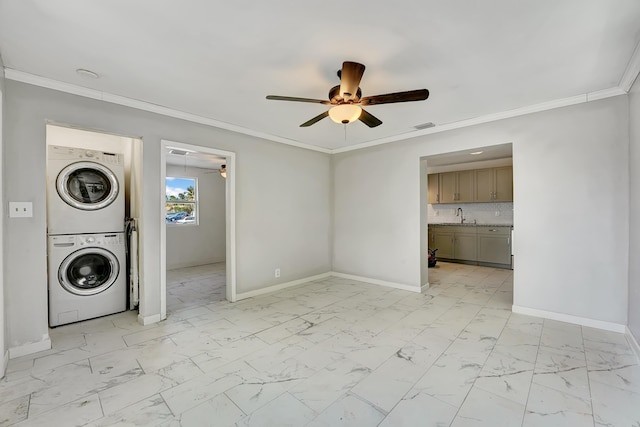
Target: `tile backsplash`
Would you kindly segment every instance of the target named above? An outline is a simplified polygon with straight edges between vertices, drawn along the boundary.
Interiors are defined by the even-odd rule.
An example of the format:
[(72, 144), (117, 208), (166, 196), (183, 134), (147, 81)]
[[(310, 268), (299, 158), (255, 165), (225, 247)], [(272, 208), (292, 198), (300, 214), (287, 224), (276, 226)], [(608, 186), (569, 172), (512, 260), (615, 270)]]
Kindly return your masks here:
[(456, 215), (457, 209), (461, 208), (465, 219), (465, 223), (473, 223), (475, 219), (477, 224), (507, 225), (513, 225), (513, 202), (506, 202), (502, 203), (470, 203), (448, 204), (428, 204), (428, 224), (455, 223), (460, 223), (460, 217)]

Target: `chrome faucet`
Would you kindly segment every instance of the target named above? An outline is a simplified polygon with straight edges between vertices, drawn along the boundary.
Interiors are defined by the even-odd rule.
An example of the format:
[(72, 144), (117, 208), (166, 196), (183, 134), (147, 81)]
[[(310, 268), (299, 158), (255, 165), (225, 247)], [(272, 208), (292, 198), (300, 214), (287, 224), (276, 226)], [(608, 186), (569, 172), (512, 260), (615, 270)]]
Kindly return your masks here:
[(456, 216), (460, 216), (461, 220), (460, 224), (464, 223), (463, 211), (462, 208), (458, 207), (456, 212)]

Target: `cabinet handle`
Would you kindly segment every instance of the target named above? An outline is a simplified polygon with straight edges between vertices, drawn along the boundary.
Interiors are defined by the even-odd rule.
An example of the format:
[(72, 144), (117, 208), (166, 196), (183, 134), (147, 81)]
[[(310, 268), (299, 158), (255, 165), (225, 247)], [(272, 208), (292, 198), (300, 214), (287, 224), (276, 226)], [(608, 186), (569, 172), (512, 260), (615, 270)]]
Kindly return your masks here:
[(510, 243), (510, 239), (508, 236), (507, 241), (507, 245), (511, 244)]
[(492, 232), (496, 232), (499, 230), (495, 229), (491, 229), (488, 231)]

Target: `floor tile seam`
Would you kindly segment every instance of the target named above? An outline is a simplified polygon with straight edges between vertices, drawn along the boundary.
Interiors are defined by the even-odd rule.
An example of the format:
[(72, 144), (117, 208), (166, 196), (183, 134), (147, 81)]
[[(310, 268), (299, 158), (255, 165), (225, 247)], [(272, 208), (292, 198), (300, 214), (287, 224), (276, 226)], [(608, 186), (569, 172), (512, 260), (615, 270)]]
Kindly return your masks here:
[[(527, 409), (529, 406), (529, 400), (531, 396), (531, 388), (533, 384), (533, 377), (535, 376), (533, 374), (529, 382), (529, 386), (527, 391), (527, 395), (525, 401), (525, 410), (523, 414), (521, 425), (522, 427), (524, 424), (524, 420), (527, 413)], [(535, 375), (535, 367), (538, 362), (538, 357), (540, 353), (540, 345), (542, 338), (544, 327), (544, 322), (542, 322), (540, 330), (540, 335), (538, 338), (538, 348), (536, 353), (536, 357), (534, 363), (534, 373)]]
[[(630, 393), (636, 395), (640, 398), (640, 388), (637, 389), (639, 390), (632, 390), (624, 388), (602, 381), (596, 380), (598, 379), (593, 379), (589, 378), (589, 384), (594, 383), (612, 388), (625, 393)], [(592, 397), (592, 401), (594, 400), (598, 401), (598, 399), (593, 399)]]
[(340, 397), (347, 396), (352, 396), (365, 403), (381, 413), (384, 417), (382, 421), (391, 413), (400, 402), (402, 402), (403, 398), (399, 399), (393, 407), (393, 408), (387, 411), (380, 407), (376, 404), (370, 401), (352, 389), (358, 384), (354, 385), (354, 386)]
[(594, 426), (596, 422), (595, 417), (595, 413), (593, 403), (593, 398), (592, 394), (591, 381), (590, 377), (588, 373), (588, 367), (587, 352), (585, 347), (584, 326), (580, 326), (580, 334), (584, 353), (585, 369), (587, 372), (587, 381), (589, 396), (589, 405), (591, 409), (591, 416)]

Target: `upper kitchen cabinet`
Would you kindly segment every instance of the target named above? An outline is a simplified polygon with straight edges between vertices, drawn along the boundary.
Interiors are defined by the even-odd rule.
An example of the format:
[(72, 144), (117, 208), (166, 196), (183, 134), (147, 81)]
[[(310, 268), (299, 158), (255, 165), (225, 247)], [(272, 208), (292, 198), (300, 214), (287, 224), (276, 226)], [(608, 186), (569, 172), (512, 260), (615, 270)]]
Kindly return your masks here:
[(465, 170), (467, 171), (448, 172), (439, 174), (439, 203), (455, 203), (474, 202), (474, 170)]
[(474, 202), (504, 202), (513, 201), (513, 170), (512, 166), (501, 167), (475, 170), (474, 174), (475, 181)]
[(428, 194), (427, 195), (429, 204), (435, 204), (440, 202), (439, 193), (439, 174), (429, 174), (427, 177), (428, 182), (427, 185), (427, 190)]

